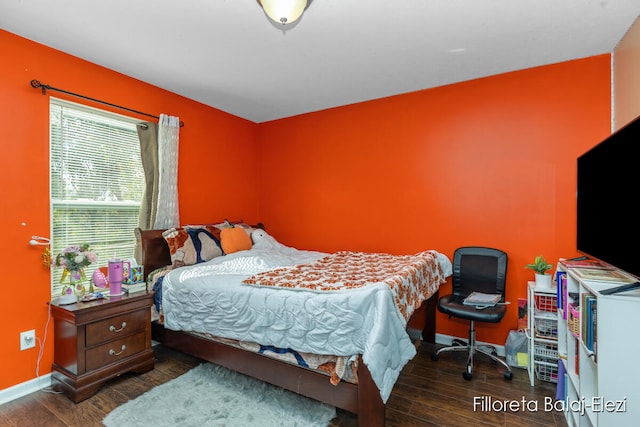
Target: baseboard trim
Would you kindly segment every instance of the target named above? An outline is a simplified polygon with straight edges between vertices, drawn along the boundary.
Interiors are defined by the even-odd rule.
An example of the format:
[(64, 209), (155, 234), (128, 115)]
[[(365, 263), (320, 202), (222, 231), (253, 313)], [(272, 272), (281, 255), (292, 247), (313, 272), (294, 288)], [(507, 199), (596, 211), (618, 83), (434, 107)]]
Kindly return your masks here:
[[(440, 344), (446, 346), (450, 346), (453, 339), (460, 339), (464, 341), (468, 341), (468, 337), (458, 337), (436, 333), (436, 344)], [(498, 356), (505, 357), (505, 350), (504, 345), (501, 345), (478, 341), (476, 343), (479, 345), (489, 345), (495, 347), (497, 352)]]
[(0, 405), (1, 405), (29, 394), (43, 389), (49, 387), (51, 383), (51, 374), (47, 374), (16, 385), (2, 390), (0, 390)]

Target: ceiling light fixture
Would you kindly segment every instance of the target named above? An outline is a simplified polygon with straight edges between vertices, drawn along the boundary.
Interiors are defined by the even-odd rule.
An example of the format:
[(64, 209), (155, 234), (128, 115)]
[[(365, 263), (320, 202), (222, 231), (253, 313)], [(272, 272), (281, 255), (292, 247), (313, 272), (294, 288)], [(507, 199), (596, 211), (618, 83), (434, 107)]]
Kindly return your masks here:
[(275, 22), (279, 24), (286, 25), (293, 23), (300, 18), (308, 4), (308, 0), (258, 0), (268, 17)]

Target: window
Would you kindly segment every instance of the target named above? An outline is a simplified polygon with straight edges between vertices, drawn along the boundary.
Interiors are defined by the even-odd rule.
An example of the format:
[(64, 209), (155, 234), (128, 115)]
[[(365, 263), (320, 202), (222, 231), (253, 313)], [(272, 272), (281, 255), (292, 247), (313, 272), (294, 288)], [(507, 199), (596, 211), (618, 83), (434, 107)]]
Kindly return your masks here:
[[(108, 265), (108, 260), (115, 257), (126, 259), (134, 257), (135, 241), (134, 229), (138, 224), (138, 216), (144, 188), (144, 176), (140, 156), (140, 149), (136, 126), (141, 121), (123, 116), (52, 98), (50, 100), (50, 137), (51, 159), (50, 179), (51, 187), (52, 254), (54, 258), (61, 250), (70, 245), (88, 243), (98, 256), (98, 260), (85, 271), (88, 281), (95, 268)], [(62, 269), (54, 267), (52, 277), (52, 295), (60, 294), (62, 287), (60, 283)]]

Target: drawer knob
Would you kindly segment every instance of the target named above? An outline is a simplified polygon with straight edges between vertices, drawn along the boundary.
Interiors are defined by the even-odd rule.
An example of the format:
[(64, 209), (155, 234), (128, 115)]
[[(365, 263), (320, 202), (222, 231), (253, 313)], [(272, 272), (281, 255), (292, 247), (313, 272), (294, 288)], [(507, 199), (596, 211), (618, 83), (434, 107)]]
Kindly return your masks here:
[(118, 329), (114, 326), (112, 324), (109, 328), (110, 331), (113, 332), (118, 333), (125, 329), (126, 325), (127, 325), (126, 322), (122, 322), (121, 328)]
[(112, 356), (117, 356), (123, 353), (126, 349), (126, 345), (123, 344), (121, 347), (121, 351), (119, 352), (114, 351), (116, 350), (111, 349), (109, 350), (109, 354)]

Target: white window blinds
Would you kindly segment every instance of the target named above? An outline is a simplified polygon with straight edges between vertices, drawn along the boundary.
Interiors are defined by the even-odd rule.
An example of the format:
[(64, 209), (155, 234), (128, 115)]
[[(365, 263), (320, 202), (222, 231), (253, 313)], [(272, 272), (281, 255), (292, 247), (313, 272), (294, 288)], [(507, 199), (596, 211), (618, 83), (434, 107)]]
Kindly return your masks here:
[[(144, 187), (144, 177), (140, 156), (139, 142), (136, 129), (138, 120), (60, 100), (52, 97), (50, 102), (51, 192), (52, 244), (51, 251), (55, 261), (55, 256), (67, 246), (88, 243), (98, 256), (98, 261), (85, 270), (88, 281), (95, 269), (107, 265), (110, 258), (133, 258), (135, 243), (134, 229), (138, 224), (138, 215)], [(52, 296), (58, 295), (62, 288), (60, 281), (62, 269), (54, 267), (52, 277)]]

